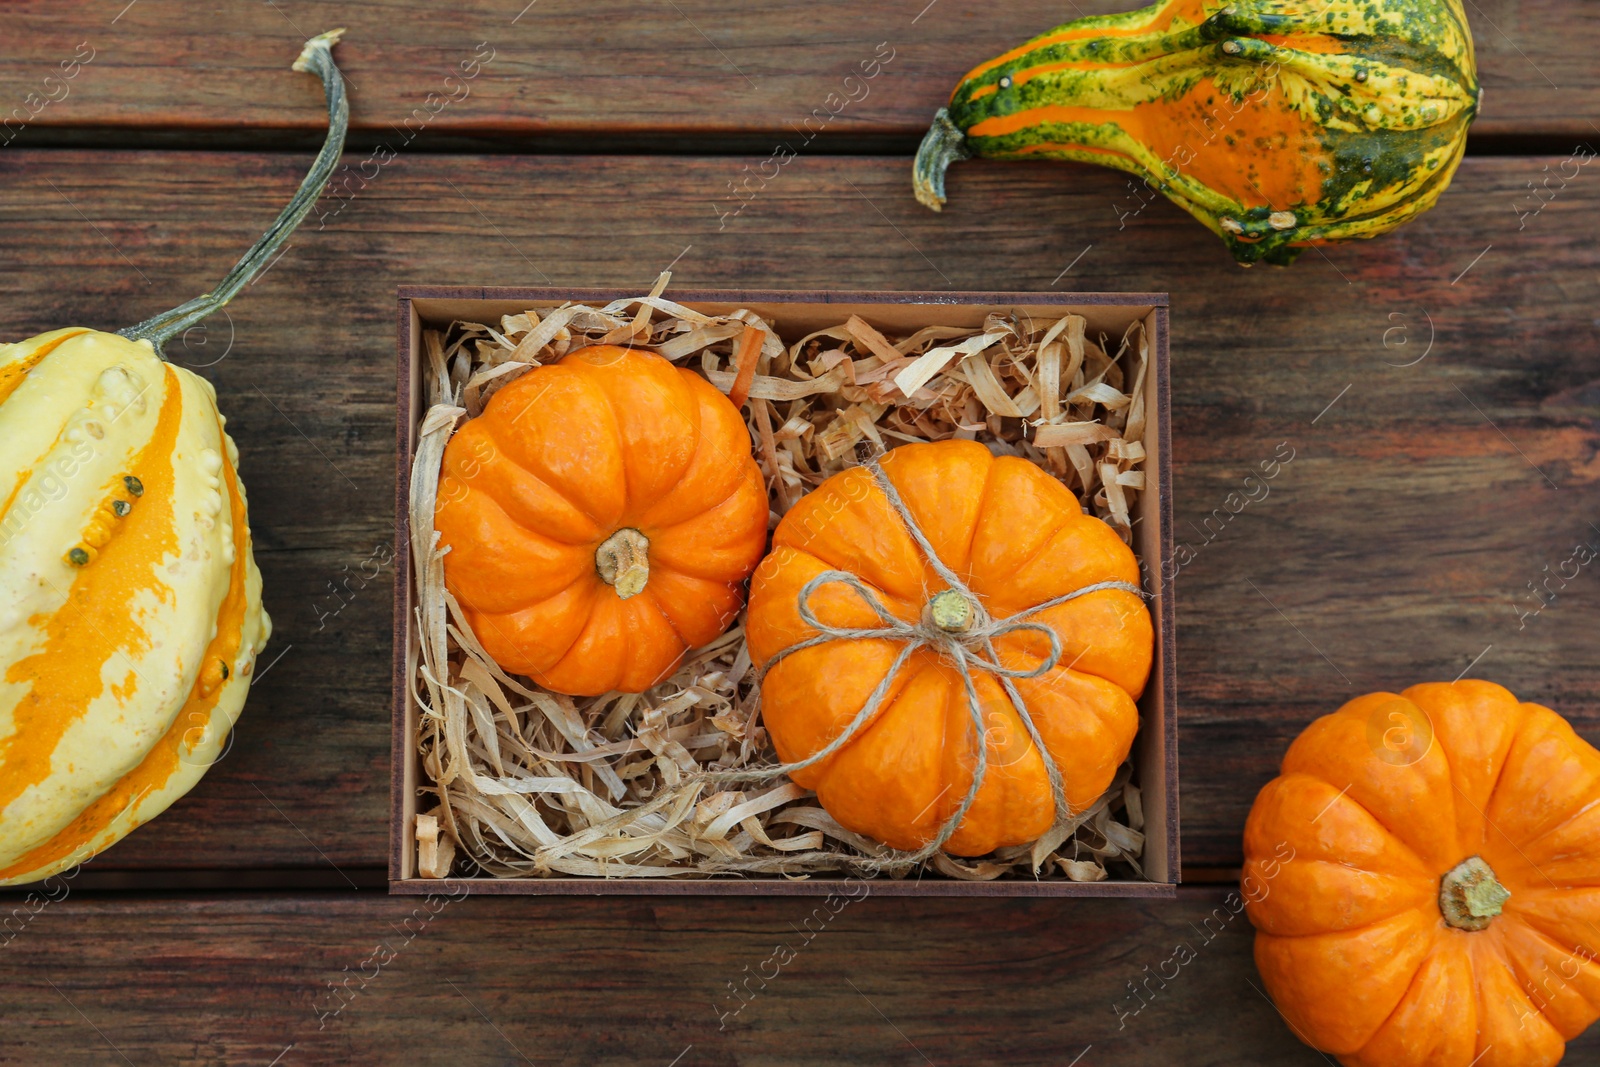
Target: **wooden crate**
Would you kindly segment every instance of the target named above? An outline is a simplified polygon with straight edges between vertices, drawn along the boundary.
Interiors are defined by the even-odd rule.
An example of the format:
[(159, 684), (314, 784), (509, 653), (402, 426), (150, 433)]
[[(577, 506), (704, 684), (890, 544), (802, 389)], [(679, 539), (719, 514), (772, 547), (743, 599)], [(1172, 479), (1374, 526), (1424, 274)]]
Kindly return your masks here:
[[(935, 876), (870, 880), (871, 892), (884, 895), (968, 896), (1173, 897), (1180, 878), (1175, 636), (1171, 520), (1168, 310), (1166, 294), (786, 291), (703, 290), (671, 292), (673, 301), (714, 316), (745, 307), (770, 320), (789, 340), (857, 314), (886, 333), (907, 334), (925, 325), (979, 326), (989, 313), (1019, 311), (1039, 318), (1074, 313), (1085, 317), (1091, 335), (1120, 336), (1133, 321), (1143, 319), (1150, 343), (1150, 371), (1145, 375), (1147, 484), (1132, 508), (1135, 541), (1155, 626), (1155, 646), (1151, 680), (1139, 702), (1141, 728), (1132, 750), (1146, 815), (1143, 864), (1146, 879), (1093, 882), (1007, 880), (972, 882)], [(416, 746), (417, 708), (410, 691), (421, 649), (415, 628), (409, 511), (409, 488), (414, 444), (424, 414), (422, 330), (459, 320), (494, 323), (502, 316), (575, 302), (598, 306), (640, 294), (630, 290), (534, 288), (400, 287), (398, 297), (396, 535), (389, 885), (391, 893), (726, 895), (826, 895), (848, 881), (845, 875), (790, 880), (774, 877), (611, 879), (571, 877), (426, 879), (417, 877), (414, 835), (420, 768)]]

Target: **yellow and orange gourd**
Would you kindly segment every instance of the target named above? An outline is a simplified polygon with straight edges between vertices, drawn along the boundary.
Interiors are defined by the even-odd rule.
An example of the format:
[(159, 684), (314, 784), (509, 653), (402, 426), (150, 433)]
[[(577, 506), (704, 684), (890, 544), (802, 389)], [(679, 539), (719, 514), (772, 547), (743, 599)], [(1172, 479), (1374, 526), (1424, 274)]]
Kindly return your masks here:
[(330, 133), (317, 162), (276, 224), (211, 292), (117, 334), (72, 327), (0, 346), (0, 886), (33, 882), (87, 860), (160, 813), (192, 787), (216, 759), (244, 703), (256, 660), (271, 633), (253, 553), (238, 455), (208, 381), (161, 358), (161, 346), (222, 306), (261, 269), (311, 207), (337, 162), (348, 115), (331, 51), (337, 31), (309, 41), (295, 68), (319, 74), (329, 97)]
[(159, 358), (150, 343), (70, 328), (0, 348), (0, 700), (0, 882), (30, 881), (88, 858), (186, 793), (215, 759), (244, 702), (256, 656), (271, 633), (254, 560), (236, 448), (225, 432), (210, 383)]
[(1056, 28), (970, 71), (957, 86), (946, 109), (940, 109), (915, 161), (914, 186), (918, 200), (937, 211), (945, 201), (944, 172), (951, 162), (964, 158), (1055, 159), (1098, 164), (1132, 173), (1220, 235), (1239, 263), (1290, 263), (1306, 246), (1383, 234), (1432, 206), (1452, 179), (1479, 101), (1472, 37), (1458, 0), (1167, 0), (1134, 12), (1088, 17)]

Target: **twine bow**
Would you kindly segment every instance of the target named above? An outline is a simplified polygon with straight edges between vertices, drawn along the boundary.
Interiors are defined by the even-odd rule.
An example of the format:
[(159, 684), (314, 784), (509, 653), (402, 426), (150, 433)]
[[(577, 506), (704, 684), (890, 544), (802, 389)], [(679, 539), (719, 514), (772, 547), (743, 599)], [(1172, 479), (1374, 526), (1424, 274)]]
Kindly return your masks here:
[[(876, 716), (897, 675), (918, 649), (930, 648), (954, 663), (963, 683), (969, 714), (978, 741), (973, 781), (961, 803), (929, 842), (914, 852), (894, 851), (876, 866), (890, 868), (913, 866), (938, 853), (960, 826), (981, 789), (988, 767), (989, 730), (984, 720), (972, 673), (975, 668), (995, 675), (1044, 764), (1052, 789), (1058, 826), (1073, 819), (1059, 766), (1045, 745), (1014, 680), (1040, 677), (1058, 665), (1062, 655), (1061, 639), (1052, 627), (1027, 617), (1097, 591), (1116, 589), (1142, 595), (1137, 586), (1121, 581), (1095, 582), (1004, 619), (993, 619), (959, 576), (939, 557), (876, 458), (865, 465), (906, 530), (947, 588), (933, 596), (918, 622), (908, 622), (888, 610), (874, 592), (855, 575), (834, 569), (816, 575), (801, 588), (796, 601), (801, 620), (817, 634), (779, 651), (759, 670), (757, 686), (775, 665), (795, 653), (836, 640), (887, 640), (903, 642), (900, 652), (846, 728), (817, 752), (799, 761), (754, 771), (718, 773), (721, 780), (760, 780), (801, 770), (829, 758), (846, 745)], [(881, 625), (873, 627), (834, 627), (819, 620), (811, 608), (810, 599), (823, 585), (840, 584), (852, 590), (876, 615)], [(1032, 669), (1009, 668), (1000, 663), (994, 645), (995, 639), (1026, 630), (1038, 632), (1048, 640), (1051, 652)]]

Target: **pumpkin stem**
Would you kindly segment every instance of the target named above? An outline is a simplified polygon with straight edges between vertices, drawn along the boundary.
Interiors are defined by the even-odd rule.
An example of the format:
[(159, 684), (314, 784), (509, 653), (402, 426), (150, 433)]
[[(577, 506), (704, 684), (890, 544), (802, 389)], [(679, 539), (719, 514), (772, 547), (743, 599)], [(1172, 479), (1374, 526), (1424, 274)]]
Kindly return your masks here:
[(276, 220), (212, 291), (117, 333), (132, 340), (148, 339), (158, 353), (162, 353), (164, 344), (224, 307), (264, 267), (313, 207), (341, 158), (348, 121), (348, 110), (343, 81), (330, 52), (345, 30), (339, 28), (308, 40), (292, 69), (320, 75), (325, 90), (329, 115), (329, 130), (323, 146), (304, 180)]
[(947, 109), (940, 108), (921, 144), (914, 161), (913, 186), (917, 201), (934, 211), (940, 211), (946, 199), (944, 184), (945, 172), (952, 162), (971, 158), (972, 154), (966, 145), (965, 135), (950, 119)]
[(929, 603), (929, 613), (934, 624), (942, 630), (951, 633), (961, 633), (971, 628), (976, 614), (969, 598), (955, 589), (947, 589), (933, 596)]
[(625, 528), (617, 531), (603, 542), (596, 551), (595, 559), (597, 572), (603, 581), (613, 587), (619, 599), (627, 599), (644, 590), (649, 579), (648, 540), (638, 529)]
[(1480, 857), (1474, 856), (1463, 861), (1442, 877), (1439, 901), (1440, 909), (1446, 923), (1457, 929), (1475, 931), (1486, 929), (1511, 895), (1497, 880), (1491, 868)]

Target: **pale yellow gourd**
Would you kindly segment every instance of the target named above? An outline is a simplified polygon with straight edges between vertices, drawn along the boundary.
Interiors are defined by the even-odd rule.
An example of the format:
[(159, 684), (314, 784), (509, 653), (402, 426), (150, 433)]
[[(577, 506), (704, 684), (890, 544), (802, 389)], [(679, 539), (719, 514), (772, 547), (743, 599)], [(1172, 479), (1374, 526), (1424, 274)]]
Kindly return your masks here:
[(68, 328), (0, 348), (0, 629), (0, 883), (34, 881), (99, 852), (188, 792), (210, 765), (242, 708), (257, 655), (271, 631), (261, 604), (261, 578), (252, 557), (244, 491), (237, 474), (237, 450), (225, 433), (210, 383), (159, 358), (150, 342)]
[(341, 81), (330, 55), (339, 31), (309, 41), (295, 68), (321, 75), (331, 111), (328, 141), (288, 208), (214, 291), (118, 334), (73, 327), (0, 346), (0, 886), (35, 881), (83, 862), (157, 815), (194, 786), (217, 757), (243, 706), (258, 655), (271, 635), (252, 549), (238, 456), (208, 381), (161, 358), (161, 345), (220, 308), (254, 276), (313, 205), (339, 158), (347, 117)]

